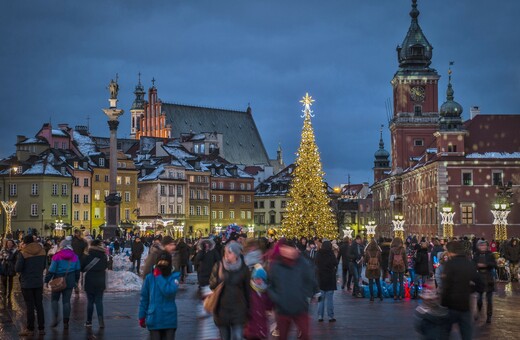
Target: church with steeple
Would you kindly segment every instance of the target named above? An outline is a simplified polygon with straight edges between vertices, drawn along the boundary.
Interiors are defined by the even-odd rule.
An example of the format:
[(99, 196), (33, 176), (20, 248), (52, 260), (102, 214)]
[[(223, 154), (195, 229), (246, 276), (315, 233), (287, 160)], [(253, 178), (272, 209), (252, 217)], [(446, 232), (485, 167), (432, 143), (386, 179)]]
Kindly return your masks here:
[[(440, 213), (443, 208), (450, 207), (454, 213), (453, 226), (454, 235), (475, 235), (490, 240), (495, 238), (494, 221), (491, 209), (496, 202), (506, 202), (512, 206), (511, 198), (500, 196), (505, 188), (519, 189), (520, 185), (520, 138), (516, 131), (520, 123), (520, 114), (482, 114), (478, 107), (471, 107), (469, 119), (463, 120), (463, 106), (456, 101), (452, 73), (453, 62), (449, 62), (446, 96), (439, 110), (438, 90), (440, 75), (432, 66), (433, 48), (419, 25), (419, 12), (417, 0), (412, 0), (410, 15), (410, 25), (402, 44), (397, 47), (398, 68), (391, 81), (393, 92), (393, 112), (389, 125), (391, 145), (391, 153), (385, 150), (381, 130), (379, 148), (375, 153), (373, 172), (375, 182), (372, 186), (373, 200), (373, 215), (381, 235), (389, 237), (393, 236), (392, 221), (395, 215), (403, 215), (405, 235), (432, 236), (443, 236), (443, 227)], [(508, 219), (509, 226), (518, 226), (508, 229), (508, 236), (520, 236), (520, 209), (512, 209)]]

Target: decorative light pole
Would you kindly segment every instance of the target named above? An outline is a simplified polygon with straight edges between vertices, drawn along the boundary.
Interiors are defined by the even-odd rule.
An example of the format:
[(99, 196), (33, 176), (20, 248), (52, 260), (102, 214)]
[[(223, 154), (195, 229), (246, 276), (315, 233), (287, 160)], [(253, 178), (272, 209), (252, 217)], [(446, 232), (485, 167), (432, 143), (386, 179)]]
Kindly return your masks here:
[(405, 224), (404, 217), (401, 215), (395, 215), (394, 218), (394, 220), (392, 220), (392, 223), (394, 227), (393, 232), (394, 230), (394, 237), (398, 237), (404, 240), (404, 222)]
[[(6, 213), (6, 221), (4, 237), (8, 234), (12, 234), (11, 222), (12, 220), (12, 214), (17, 204), (17, 201), (13, 201), (9, 199), (8, 201), (1, 201), (1, 203)], [(9, 169), (9, 196), (15, 196), (10, 193), (12, 192), (11, 187), (12, 186), (11, 179), (12, 172), (17, 170), (17, 168), (13, 167)]]
[(509, 204), (505, 203), (495, 203), (491, 211), (494, 217), (493, 225), (495, 225), (495, 241), (505, 241), (507, 238), (507, 217), (511, 210), (510, 209)]
[(353, 229), (349, 228), (351, 227), (345, 227), (347, 228), (343, 229), (344, 236), (342, 237), (352, 239)]
[(253, 224), (249, 226), (248, 227), (248, 233), (251, 234), (247, 236), (252, 237), (254, 237), (254, 224)]
[(443, 237), (446, 238), (452, 238), (453, 236), (453, 227), (454, 223), (453, 221), (455, 213), (456, 212), (452, 212), (452, 207), (448, 206), (444, 206), (441, 212), (440, 213), (442, 220), (441, 219), (441, 224), (443, 227)]
[(375, 236), (375, 230), (377, 226), (375, 223), (375, 221), (371, 220), (372, 221), (368, 221), (368, 225), (365, 225), (366, 231), (368, 238), (374, 238)]
[(181, 239), (184, 235), (183, 236), (184, 228), (184, 223), (183, 221), (179, 227), (179, 232)]
[(220, 234), (222, 230), (222, 226), (221, 224), (217, 224), (217, 226), (215, 228), (217, 234)]
[(58, 221), (58, 218), (55, 222), (55, 235), (58, 235), (58, 231), (60, 235), (60, 237), (63, 230), (63, 224), (64, 226), (63, 220), (59, 219)]
[(141, 221), (137, 223), (137, 226), (139, 226), (140, 230), (141, 233), (145, 233), (146, 231), (147, 226), (148, 228), (148, 223)]
[(118, 224), (119, 226), (120, 217), (119, 206), (122, 198), (117, 193), (116, 183), (117, 175), (117, 130), (119, 123), (118, 118), (123, 114), (124, 110), (116, 108), (118, 100), (117, 98), (119, 87), (117, 73), (115, 82), (112, 78), (108, 86), (110, 94), (109, 102), (111, 106), (107, 109), (102, 109), (108, 118), (108, 124), (110, 132), (110, 156), (109, 165), (110, 169), (109, 178), (110, 188), (109, 195), (105, 198), (107, 219), (107, 223), (104, 229), (103, 236), (105, 240), (113, 238), (115, 235)]

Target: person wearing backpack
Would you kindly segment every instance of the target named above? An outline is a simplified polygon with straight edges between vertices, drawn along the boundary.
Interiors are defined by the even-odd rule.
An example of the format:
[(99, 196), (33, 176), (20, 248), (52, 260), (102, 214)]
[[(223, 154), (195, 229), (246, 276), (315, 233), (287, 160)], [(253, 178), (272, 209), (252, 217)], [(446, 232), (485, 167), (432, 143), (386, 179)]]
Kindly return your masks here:
[[(392, 279), (394, 296), (394, 300), (400, 299), (404, 298), (404, 286), (403, 282), (404, 278), (404, 274), (406, 270), (407, 256), (406, 251), (403, 245), (403, 241), (398, 236), (392, 240), (391, 245), (389, 256), (388, 268), (392, 275)], [(397, 289), (397, 284), (399, 281), (399, 292)]]
[(365, 255), (366, 271), (366, 276), (369, 280), (370, 301), (373, 302), (374, 300), (373, 284), (376, 283), (378, 294), (378, 298), (382, 301), (383, 299), (380, 280), (381, 274), (381, 262), (382, 252), (375, 239), (372, 239), (367, 246), (364, 251)]

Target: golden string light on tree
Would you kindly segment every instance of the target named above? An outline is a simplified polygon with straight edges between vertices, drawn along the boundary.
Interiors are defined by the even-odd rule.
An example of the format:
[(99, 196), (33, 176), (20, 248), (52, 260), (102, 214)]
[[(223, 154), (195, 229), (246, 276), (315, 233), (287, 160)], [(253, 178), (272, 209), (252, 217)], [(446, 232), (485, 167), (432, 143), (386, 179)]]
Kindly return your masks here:
[(315, 142), (315, 137), (311, 121), (312, 113), (310, 108), (314, 100), (306, 92), (306, 96), (300, 101), (304, 107), (303, 113), (304, 123), (302, 131), (301, 142), (298, 150), (291, 185), (288, 194), (289, 199), (287, 205), (286, 213), (282, 223), (282, 233), (287, 237), (316, 236), (322, 238), (336, 239), (338, 236), (338, 232), (332, 211), (324, 180), (323, 181), (324, 174), (321, 163), (318, 148)]

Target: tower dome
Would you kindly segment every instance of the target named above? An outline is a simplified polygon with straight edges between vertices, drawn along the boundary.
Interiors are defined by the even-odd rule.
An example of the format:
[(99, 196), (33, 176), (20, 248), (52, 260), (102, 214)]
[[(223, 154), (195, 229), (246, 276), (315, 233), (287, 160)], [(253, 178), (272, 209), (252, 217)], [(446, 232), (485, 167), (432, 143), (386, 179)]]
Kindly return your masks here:
[(441, 105), (440, 112), (440, 116), (456, 117), (460, 117), (463, 111), (462, 107), (459, 103), (454, 100), (454, 92), (453, 87), (451, 83), (451, 69), (449, 72), (449, 80), (448, 87), (446, 92), (447, 96), (446, 97), (446, 101)]
[(380, 135), (379, 148), (375, 153), (374, 155), (375, 159), (376, 162), (387, 161), (390, 155), (388, 151), (384, 149), (384, 142), (382, 138), (382, 127), (381, 125)]

